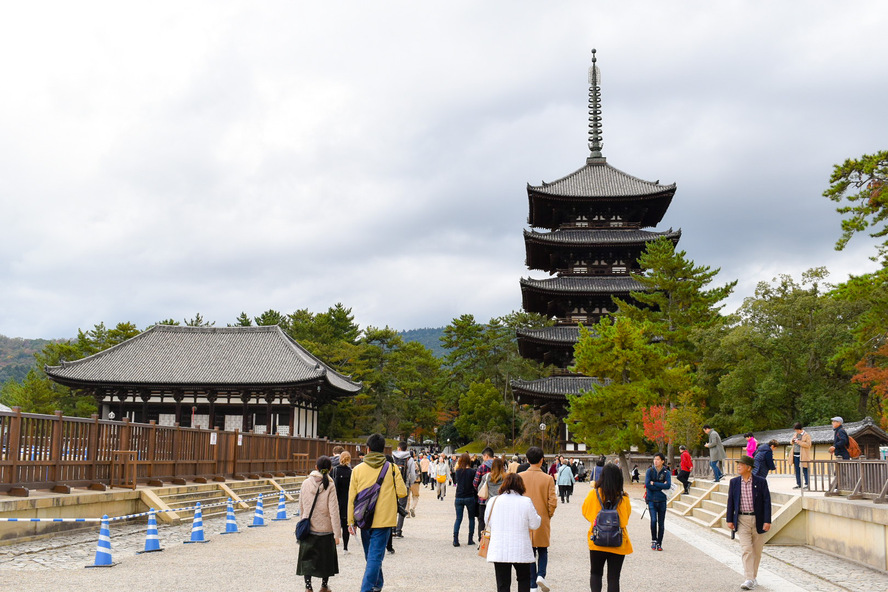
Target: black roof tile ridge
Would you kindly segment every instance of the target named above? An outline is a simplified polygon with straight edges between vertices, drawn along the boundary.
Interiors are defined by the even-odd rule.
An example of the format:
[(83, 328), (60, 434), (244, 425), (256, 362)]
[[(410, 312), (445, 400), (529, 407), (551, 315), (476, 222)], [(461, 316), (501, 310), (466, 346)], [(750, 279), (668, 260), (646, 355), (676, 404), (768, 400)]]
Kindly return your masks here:
[(662, 185), (657, 181), (648, 181), (632, 175), (605, 162), (600, 163), (589, 163), (582, 166), (578, 169), (558, 179), (548, 182), (543, 181), (541, 185), (534, 186), (527, 182), (528, 188), (535, 189), (539, 189), (546, 188), (568, 179), (578, 174), (588, 168), (604, 166), (604, 167), (621, 174), (631, 179), (650, 186), (660, 188), (664, 190), (676, 188), (676, 182), (669, 185)]

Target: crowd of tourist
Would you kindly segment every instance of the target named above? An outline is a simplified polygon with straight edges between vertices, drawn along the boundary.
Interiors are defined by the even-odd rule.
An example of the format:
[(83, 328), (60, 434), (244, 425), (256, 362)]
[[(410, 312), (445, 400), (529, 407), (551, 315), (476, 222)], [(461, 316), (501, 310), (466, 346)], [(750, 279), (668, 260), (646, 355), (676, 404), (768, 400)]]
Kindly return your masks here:
[[(492, 563), (498, 592), (509, 591), (514, 580), (519, 592), (551, 592), (546, 579), (551, 532), (550, 521), (558, 505), (569, 503), (575, 484), (589, 478), (593, 485), (582, 504), (582, 514), (590, 524), (587, 543), (590, 553), (590, 590), (600, 592), (607, 571), (607, 590), (618, 591), (624, 557), (634, 551), (626, 529), (631, 509), (620, 466), (600, 455), (588, 472), (582, 460), (558, 456), (548, 465), (540, 447), (530, 446), (524, 457), (499, 455), (487, 446), (479, 456), (464, 453), (460, 455), (409, 450), (405, 441), (390, 455), (386, 455), (384, 437), (376, 433), (367, 440), (367, 452), (353, 469), (351, 454), (335, 448), (333, 458), (321, 457), (300, 490), (300, 513), (310, 524), (310, 534), (300, 541), (296, 573), (305, 577), (306, 592), (312, 592), (312, 577), (321, 579), (321, 592), (330, 592), (327, 581), (338, 572), (337, 546), (342, 543), (342, 553), (348, 553), (349, 540), (359, 529), (366, 563), (361, 592), (382, 591), (384, 581), (382, 566), (386, 553), (394, 553), (393, 539), (402, 538), (405, 517), (415, 517), (421, 487), (436, 491), (437, 500), (445, 502), (450, 485), (455, 508), (452, 546), (473, 545), (485, 535), (487, 562)], [(775, 468), (773, 454), (779, 443), (775, 440), (758, 443), (752, 433), (746, 433), (747, 453), (736, 462), (737, 476), (730, 480), (725, 522), (739, 539), (745, 576), (741, 589), (755, 589), (765, 535), (771, 527), (771, 501), (766, 475)], [(680, 446), (680, 462), (673, 474), (663, 453), (656, 453), (644, 476), (644, 497), (650, 517), (651, 549), (662, 552), (668, 491), (672, 490), (672, 474), (688, 494), (694, 463), (686, 446)], [(808, 466), (811, 459), (811, 436), (797, 423), (791, 443), (797, 488), (808, 488)], [(722, 481), (725, 452), (719, 433), (707, 424), (704, 428), (714, 482)], [(840, 417), (832, 418), (835, 434), (833, 451), (839, 459), (847, 458), (851, 444)], [(642, 482), (637, 464), (630, 473), (632, 481)], [(464, 522), (467, 536), (461, 540)]]

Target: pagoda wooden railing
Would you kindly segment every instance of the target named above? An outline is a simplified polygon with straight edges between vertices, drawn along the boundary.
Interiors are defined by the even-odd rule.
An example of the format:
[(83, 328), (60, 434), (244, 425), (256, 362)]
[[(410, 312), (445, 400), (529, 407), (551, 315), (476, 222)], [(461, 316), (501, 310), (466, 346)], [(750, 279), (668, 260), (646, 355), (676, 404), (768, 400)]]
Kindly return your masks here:
[(360, 444), (322, 439), (189, 428), (159, 426), (153, 421), (149, 424), (100, 420), (97, 415), (87, 418), (64, 417), (59, 410), (53, 415), (25, 414), (16, 408), (11, 412), (0, 412), (0, 494), (27, 495), (29, 489), (47, 489), (71, 487), (135, 486), (139, 483), (159, 484), (165, 481), (216, 479), (268, 474), (306, 474), (319, 456), (332, 454), (332, 448), (340, 444), (355, 457)]

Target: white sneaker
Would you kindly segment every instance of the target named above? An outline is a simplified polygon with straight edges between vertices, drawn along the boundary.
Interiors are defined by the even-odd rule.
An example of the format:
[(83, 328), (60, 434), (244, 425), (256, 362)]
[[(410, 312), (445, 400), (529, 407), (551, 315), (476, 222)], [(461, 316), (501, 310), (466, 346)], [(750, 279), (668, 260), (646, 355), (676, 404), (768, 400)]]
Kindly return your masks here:
[(530, 590), (530, 592), (539, 592), (539, 589), (536, 587), (531, 587)]
[(743, 590), (750, 590), (754, 589), (757, 585), (756, 581), (753, 579), (748, 579), (741, 584), (740, 588)]
[(550, 590), (549, 586), (545, 580), (542, 576), (538, 576), (536, 583), (538, 588), (540, 589), (544, 592), (549, 592)]

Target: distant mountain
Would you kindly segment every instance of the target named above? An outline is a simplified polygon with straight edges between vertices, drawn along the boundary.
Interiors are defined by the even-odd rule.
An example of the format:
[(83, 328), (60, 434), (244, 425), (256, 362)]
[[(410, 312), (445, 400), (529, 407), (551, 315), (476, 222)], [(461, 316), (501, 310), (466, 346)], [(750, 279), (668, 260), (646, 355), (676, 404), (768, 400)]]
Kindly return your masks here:
[(441, 346), (440, 338), (443, 334), (445, 327), (439, 327), (437, 328), (425, 328), (408, 330), (399, 332), (399, 335), (406, 341), (412, 341), (420, 343), (432, 351), (435, 356), (440, 359), (444, 359), (448, 352)]
[(0, 334), (0, 385), (11, 378), (20, 381), (35, 364), (34, 354), (40, 351), (48, 344), (57, 340), (10, 338)]

